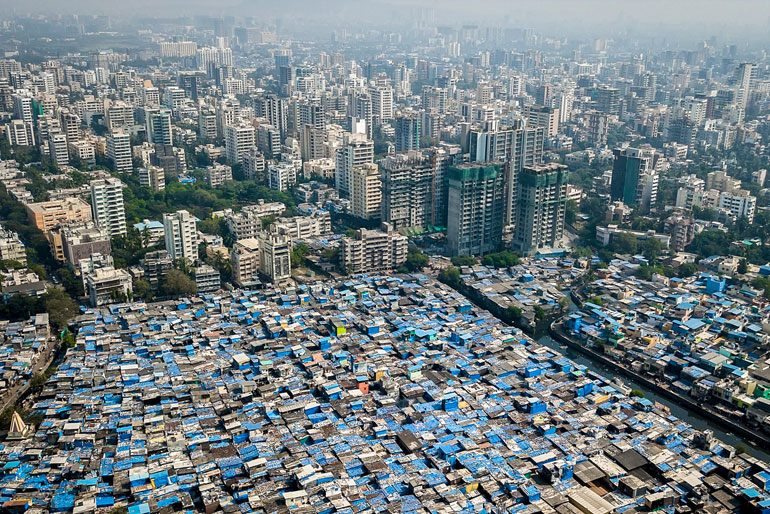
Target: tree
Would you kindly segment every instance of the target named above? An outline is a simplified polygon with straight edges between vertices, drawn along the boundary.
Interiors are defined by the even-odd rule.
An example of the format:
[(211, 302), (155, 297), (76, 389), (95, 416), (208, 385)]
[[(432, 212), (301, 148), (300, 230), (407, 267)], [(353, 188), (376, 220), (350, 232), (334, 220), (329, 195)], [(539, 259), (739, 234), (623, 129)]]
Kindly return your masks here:
[(205, 168), (212, 165), (214, 163), (205, 151), (201, 151), (195, 154), (195, 163), (198, 168)]
[(438, 279), (442, 282), (452, 287), (456, 287), (460, 285), (461, 281), (460, 272), (457, 268), (453, 266), (449, 266), (441, 271), (438, 276)]
[(217, 235), (223, 237), (229, 232), (225, 218), (213, 217), (209, 217), (198, 222), (198, 227), (201, 232), (208, 234)]
[(711, 208), (701, 208), (693, 205), (692, 209), (692, 213), (694, 218), (700, 220), (708, 221), (712, 221), (716, 219), (716, 212)]
[(740, 274), (746, 274), (748, 270), (748, 266), (747, 261), (744, 257), (744, 259), (741, 259), (737, 268), (737, 272)]
[(304, 243), (299, 243), (292, 249), (291, 254), (291, 265), (293, 269), (299, 268), (305, 265), (306, 257), (310, 254), (310, 249), (308, 245)]
[(695, 275), (698, 271), (698, 266), (693, 263), (685, 263), (680, 265), (678, 271), (677, 269), (677, 274), (680, 278), (684, 278), (689, 277)]
[(762, 277), (756, 277), (752, 282), (752, 287), (763, 291), (765, 298), (770, 298), (770, 279)]
[(234, 180), (242, 181), (247, 179), (242, 163), (236, 163), (231, 166), (232, 172), (232, 176)]
[(452, 265), (460, 267), (463, 266), (472, 266), (478, 263), (477, 259), (475, 257), (468, 255), (459, 255), (451, 258)]
[(634, 276), (643, 280), (647, 281), (651, 280), (654, 271), (653, 267), (645, 264), (641, 264), (634, 272)]
[(80, 297), (84, 295), (84, 291), (83, 282), (75, 276), (69, 268), (63, 267), (55, 271), (55, 276), (58, 278), (68, 294), (73, 297)]
[(90, 127), (96, 136), (103, 136), (109, 131), (108, 127), (100, 123), (96, 117), (93, 117), (91, 122)]
[(233, 282), (232, 263), (230, 260), (217, 251), (211, 259), (211, 257), (206, 259), (207, 263), (219, 271), (220, 275), (220, 280), (223, 284)]
[(647, 260), (652, 264), (656, 262), (663, 250), (663, 245), (657, 238), (651, 237), (644, 242), (642, 246), (642, 253)]
[(586, 300), (589, 303), (591, 303), (598, 306), (602, 306), (603, 304), (603, 300), (599, 297), (593, 297)]
[(514, 322), (518, 321), (522, 315), (522, 310), (516, 306), (512, 305), (507, 307), (505, 313), (508, 319)]
[(414, 272), (422, 269), (429, 264), (429, 258), (422, 253), (420, 249), (414, 246), (410, 246), (408, 250), (406, 261), (399, 267), (398, 271), (402, 273)]
[(425, 135), (421, 135), (419, 143), (420, 148), (427, 148), (433, 146), (437, 144), (437, 141), (433, 138), (428, 135), (423, 134)]
[(180, 270), (176, 269), (170, 269), (167, 273), (160, 287), (160, 290), (163, 296), (177, 297), (195, 294), (197, 291), (197, 287), (196, 283)]
[(134, 297), (148, 301), (152, 299), (153, 295), (152, 288), (151, 284), (147, 280), (141, 279), (137, 279), (133, 284), (133, 293)]
[(731, 234), (717, 230), (706, 230), (696, 235), (692, 243), (688, 246), (687, 250), (701, 257), (707, 257), (715, 255), (727, 255), (732, 241), (736, 234)]
[(49, 319), (58, 332), (66, 327), (68, 322), (78, 314), (79, 310), (78, 306), (73, 299), (68, 296), (65, 292), (55, 288), (49, 288), (43, 297), (43, 301), (45, 308), (49, 315)]
[(536, 320), (541, 320), (545, 318), (546, 317), (546, 313), (541, 306), (537, 305), (536, 305), (534, 309), (534, 312)]
[(27, 267), (31, 271), (35, 273), (41, 280), (46, 280), (48, 277), (46, 272), (44, 268), (40, 264), (34, 263), (29, 263)]
[(270, 215), (261, 219), (261, 223), (263, 230), (267, 230), (277, 219), (277, 215)]
[(13, 415), (15, 411), (15, 405), (10, 405), (4, 409), (0, 414), (0, 429), (4, 430), (8, 430), (10, 426)]
[(34, 375), (30, 381), (30, 391), (34, 394), (38, 393), (43, 390), (45, 383), (47, 379), (42, 372)]
[(482, 260), (482, 265), (498, 268), (503, 268), (518, 265), (520, 261), (518, 256), (512, 252), (508, 251), (504, 251), (486, 255)]
[(630, 394), (630, 396), (640, 398), (646, 398), (646, 396), (644, 392), (638, 389), (633, 389)]
[(637, 241), (635, 236), (627, 232), (622, 232), (614, 236), (610, 245), (610, 249), (614, 252), (620, 254), (635, 254), (637, 250)]
[(76, 340), (73, 334), (68, 331), (66, 332), (65, 332), (61, 340), (62, 344), (63, 347), (68, 349), (73, 348), (74, 348), (76, 344)]

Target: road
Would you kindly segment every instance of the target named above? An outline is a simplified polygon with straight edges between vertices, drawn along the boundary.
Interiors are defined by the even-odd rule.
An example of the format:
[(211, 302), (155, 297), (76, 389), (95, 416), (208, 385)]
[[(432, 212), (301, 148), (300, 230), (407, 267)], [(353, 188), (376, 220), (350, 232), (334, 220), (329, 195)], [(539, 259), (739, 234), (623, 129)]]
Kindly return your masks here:
[(33, 365), (31, 374), (29, 379), (22, 383), (17, 383), (12, 387), (4, 392), (0, 401), (0, 412), (13, 405), (24, 395), (29, 387), (32, 377), (42, 372), (50, 366), (55, 357), (58, 346), (58, 342), (55, 337), (51, 337), (46, 341), (46, 346)]

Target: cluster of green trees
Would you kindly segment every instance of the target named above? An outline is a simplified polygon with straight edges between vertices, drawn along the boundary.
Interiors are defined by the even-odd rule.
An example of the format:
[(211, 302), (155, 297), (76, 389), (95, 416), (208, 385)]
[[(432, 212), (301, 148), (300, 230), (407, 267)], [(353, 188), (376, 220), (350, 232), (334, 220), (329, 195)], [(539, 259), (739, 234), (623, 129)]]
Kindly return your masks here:
[[(283, 202), (287, 207), (287, 215), (296, 214), (294, 198), (288, 193), (274, 190), (253, 182), (242, 182), (230, 181), (213, 190), (199, 181), (190, 185), (176, 182), (169, 183), (163, 191), (155, 192), (150, 188), (141, 186), (130, 176), (123, 179), (129, 186), (124, 192), (124, 201), (127, 220), (131, 223), (139, 222), (144, 219), (160, 219), (164, 213), (185, 209), (203, 220), (211, 217), (212, 212), (229, 208), (238, 208), (262, 199), (268, 202)], [(212, 225), (213, 230), (218, 228)]]
[(50, 288), (40, 297), (21, 294), (17, 294), (10, 297), (7, 303), (0, 304), (0, 319), (16, 321), (26, 320), (33, 315), (45, 312), (49, 313), (49, 320), (57, 331), (63, 330), (71, 319), (79, 313), (79, 308), (76, 302), (64, 291), (54, 288)]
[(765, 298), (770, 299), (770, 278), (762, 277), (756, 277), (752, 282), (752, 287), (753, 287), (762, 291)]
[(478, 263), (477, 259), (475, 257), (468, 255), (458, 255), (460, 256), (455, 256), (451, 258), (452, 265), (457, 267), (468, 266), (472, 266)]
[(482, 265), (498, 268), (502, 268), (514, 266), (520, 263), (519, 256), (508, 250), (486, 255), (482, 259)]
[(680, 278), (684, 278), (692, 276), (697, 274), (699, 270), (697, 264), (691, 263), (685, 263), (681, 265), (677, 270), (677, 274)]
[(438, 279), (442, 282), (454, 288), (458, 287), (461, 283), (461, 278), (459, 269), (453, 266), (449, 266), (441, 271), (438, 276)]
[(586, 163), (577, 167), (573, 167), (570, 171), (570, 177), (569, 182), (574, 185), (581, 187), (587, 190), (592, 187), (593, 179), (612, 167), (612, 163), (601, 163), (598, 159), (594, 159), (590, 164)]
[(654, 238), (647, 239), (640, 244), (634, 235), (628, 232), (623, 232), (613, 237), (609, 247), (612, 252), (618, 254), (628, 254), (633, 255), (641, 251), (642, 255), (651, 262), (656, 260), (660, 255), (664, 248), (663, 244), (658, 240)]
[(511, 323), (517, 323), (520, 319), (523, 313), (519, 307), (513, 305), (509, 305), (504, 312), (504, 315), (507, 321)]
[(658, 266), (642, 264), (633, 272), (635, 276), (643, 280), (651, 280), (654, 273), (665, 276), (670, 278), (676, 276), (676, 272), (673, 268), (666, 266)]
[[(716, 255), (722, 256), (732, 254), (744, 257), (748, 263), (760, 265), (770, 262), (770, 247), (763, 244), (770, 241), (770, 212), (760, 211), (755, 216), (754, 222), (750, 224), (742, 218), (732, 225), (727, 232), (718, 230), (706, 230), (696, 235), (694, 241), (688, 246), (687, 250), (703, 258)], [(753, 244), (736, 247), (730, 246), (733, 241), (757, 239), (760, 244)]]
[[(89, 175), (78, 171), (74, 171), (68, 174), (66, 179), (60, 178), (49, 180), (43, 179), (43, 173), (36, 167), (29, 167), (26, 171), (26, 176), (30, 182), (26, 187), (32, 194), (35, 201), (45, 201), (47, 198), (48, 191), (59, 189), (63, 189), (81, 186), (89, 182)], [(53, 169), (48, 169), (49, 172), (58, 173), (58, 171), (53, 164)], [(45, 168), (45, 163), (41, 163), (41, 167)]]
[(39, 393), (43, 388), (47, 380), (56, 373), (57, 369), (56, 367), (52, 365), (42, 372), (34, 375), (30, 381), (30, 389), (32, 393)]
[(295, 245), (291, 252), (291, 265), (292, 269), (296, 269), (305, 266), (307, 257), (310, 253), (310, 247), (304, 243), (300, 243)]
[(197, 285), (183, 270), (177, 269), (172, 269), (167, 271), (159, 287), (159, 295), (166, 297), (177, 297), (193, 295), (197, 292)]
[(407, 259), (397, 270), (402, 273), (408, 273), (421, 270), (429, 264), (429, 259), (417, 246), (411, 246), (408, 248)]

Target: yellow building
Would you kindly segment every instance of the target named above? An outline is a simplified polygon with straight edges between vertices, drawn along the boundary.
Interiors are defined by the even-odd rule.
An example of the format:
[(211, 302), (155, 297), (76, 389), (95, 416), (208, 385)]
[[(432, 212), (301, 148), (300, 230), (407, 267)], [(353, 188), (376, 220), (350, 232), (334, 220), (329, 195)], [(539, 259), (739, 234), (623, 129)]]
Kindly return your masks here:
[(92, 217), (91, 209), (90, 205), (78, 198), (67, 198), (65, 199), (27, 204), (26, 208), (30, 223), (34, 225), (40, 230), (44, 232), (50, 231), (61, 223), (69, 223), (90, 221)]

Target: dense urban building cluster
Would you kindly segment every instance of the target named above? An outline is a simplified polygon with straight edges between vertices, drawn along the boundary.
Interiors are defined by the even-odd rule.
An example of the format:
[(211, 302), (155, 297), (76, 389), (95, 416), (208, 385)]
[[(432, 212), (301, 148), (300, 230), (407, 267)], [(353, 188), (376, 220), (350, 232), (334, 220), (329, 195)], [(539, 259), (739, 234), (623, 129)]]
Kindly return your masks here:
[(284, 289), (209, 295), (150, 305), (130, 303), (87, 311), (76, 319), (77, 343), (40, 393), (35, 407), (46, 414), (37, 432), (17, 418), (0, 453), (0, 481), (8, 503), (31, 510), (46, 504), (56, 511), (106, 512), (118, 505), (129, 505), (129, 511), (227, 511), (268, 512), (285, 509), (309, 512), (404, 510), (446, 512), (481, 512), (485, 506), (516, 512), (632, 512), (704, 507), (757, 508), (764, 500), (768, 473), (762, 463), (667, 415), (664, 406), (627, 395), (624, 386), (592, 374), (474, 306), (462, 296), (426, 276), (380, 276)]
[[(183, 12), (126, 16), (25, 11), (29, 5), (0, 15), (0, 513), (255, 512), (620, 513), (663, 511), (672, 514), (770, 511), (770, 470), (759, 452), (770, 449), (770, 152), (770, 63), (766, 48), (746, 34), (636, 38), (618, 26), (588, 35), (513, 22), (506, 6), (483, 24), (446, 6), (388, 6), (401, 20), (365, 20), (380, 4), (372, 1), (329, 21), (313, 4), (288, 17), (266, 5), (252, 16), (248, 6), (211, 15)], [(709, 421), (681, 419), (619, 378), (634, 380)], [(588, 357), (614, 379), (569, 360), (545, 340)], [(740, 444), (730, 444), (708, 429), (708, 422), (738, 434)]]

